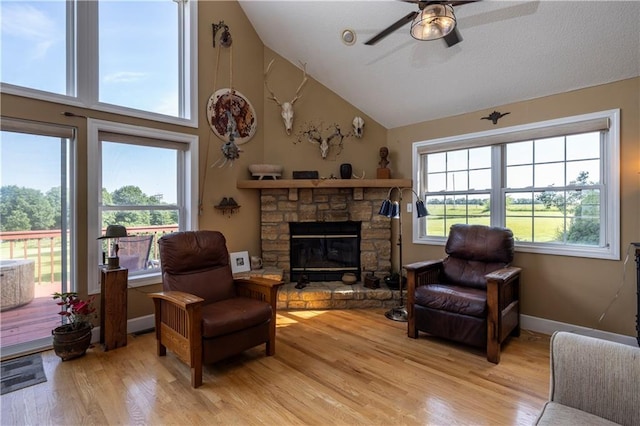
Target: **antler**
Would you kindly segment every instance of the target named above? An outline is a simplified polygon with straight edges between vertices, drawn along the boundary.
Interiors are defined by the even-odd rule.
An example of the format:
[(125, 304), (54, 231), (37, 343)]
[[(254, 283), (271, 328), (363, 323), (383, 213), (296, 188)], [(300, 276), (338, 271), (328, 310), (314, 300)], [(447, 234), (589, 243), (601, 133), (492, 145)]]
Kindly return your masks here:
[(271, 97), (267, 98), (273, 100), (278, 106), (282, 106), (282, 105), (277, 99), (275, 95), (268, 85), (268, 76), (270, 72), (272, 66), (275, 60), (276, 59), (272, 59), (269, 64), (264, 74), (264, 83), (265, 87), (269, 93), (270, 93)]
[(299, 62), (302, 67), (303, 73), (303, 79), (296, 91), (296, 95), (295, 96), (291, 101), (292, 106), (298, 98), (299, 100), (299, 93), (304, 85), (305, 85), (308, 79), (306, 72), (306, 63)]

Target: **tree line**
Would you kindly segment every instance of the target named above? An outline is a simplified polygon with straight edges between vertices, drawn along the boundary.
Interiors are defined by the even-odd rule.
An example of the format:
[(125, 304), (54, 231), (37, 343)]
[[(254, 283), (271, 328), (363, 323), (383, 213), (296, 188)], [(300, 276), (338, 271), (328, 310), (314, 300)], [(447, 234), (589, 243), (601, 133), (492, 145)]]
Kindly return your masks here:
[[(20, 187), (15, 185), (0, 186), (0, 232), (16, 231), (45, 230), (56, 230), (61, 228), (63, 210), (61, 203), (61, 186), (53, 187), (45, 192), (34, 188)], [(123, 210), (121, 211), (104, 211), (103, 216), (103, 227), (112, 224), (120, 224), (128, 227), (137, 226), (164, 225), (172, 225), (178, 223), (178, 212), (174, 210)], [(162, 195), (147, 195), (139, 187), (132, 185), (127, 185), (110, 192), (103, 188), (102, 193), (103, 205), (122, 206), (167, 205), (162, 199)]]

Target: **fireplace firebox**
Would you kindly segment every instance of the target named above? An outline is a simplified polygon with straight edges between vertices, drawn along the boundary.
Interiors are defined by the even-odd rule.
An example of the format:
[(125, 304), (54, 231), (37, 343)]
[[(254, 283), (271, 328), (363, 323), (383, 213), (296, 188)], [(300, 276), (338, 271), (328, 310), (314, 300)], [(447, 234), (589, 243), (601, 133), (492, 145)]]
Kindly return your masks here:
[(350, 272), (356, 274), (357, 280), (361, 279), (360, 270), (361, 221), (343, 221), (341, 222), (289, 222), (290, 232), (290, 267), (291, 281), (298, 281), (303, 274), (310, 281), (340, 281), (344, 273)]

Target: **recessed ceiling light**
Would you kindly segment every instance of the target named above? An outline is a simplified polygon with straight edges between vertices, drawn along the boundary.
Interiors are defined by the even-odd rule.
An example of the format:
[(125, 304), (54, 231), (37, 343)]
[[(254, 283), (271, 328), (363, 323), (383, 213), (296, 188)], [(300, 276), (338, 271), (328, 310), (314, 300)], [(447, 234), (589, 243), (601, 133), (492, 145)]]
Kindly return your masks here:
[(344, 29), (341, 35), (341, 38), (344, 44), (349, 45), (349, 46), (355, 44), (356, 39), (356, 35), (354, 31), (350, 29)]

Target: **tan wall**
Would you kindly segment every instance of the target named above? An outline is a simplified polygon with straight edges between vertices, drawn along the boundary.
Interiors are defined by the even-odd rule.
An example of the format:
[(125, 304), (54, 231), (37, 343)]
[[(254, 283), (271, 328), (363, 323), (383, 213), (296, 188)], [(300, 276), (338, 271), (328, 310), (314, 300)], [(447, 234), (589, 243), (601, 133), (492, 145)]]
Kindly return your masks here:
[[(413, 142), (489, 130), (605, 110), (621, 108), (621, 246), (622, 260), (616, 261), (545, 255), (517, 252), (514, 264), (523, 268), (522, 295), (522, 314), (628, 335), (635, 335), (636, 295), (636, 280), (633, 250), (626, 268), (626, 276), (623, 283), (623, 262), (630, 242), (640, 241), (640, 79), (636, 78), (552, 96), (495, 107), (476, 112), (389, 130), (388, 142), (391, 152), (397, 155), (396, 170), (412, 170), (411, 148)], [(405, 243), (403, 254), (405, 263), (444, 256), (443, 247)], [(495, 110), (509, 113), (494, 126), (490, 121), (479, 119)], [(599, 319), (620, 288), (620, 294), (600, 324)], [(411, 222), (405, 219), (404, 231), (408, 236), (411, 232)]]
[[(292, 171), (318, 170), (320, 177), (339, 176), (339, 165), (348, 162), (352, 164), (354, 174), (361, 176), (365, 171), (365, 178), (374, 178), (379, 159), (379, 148), (386, 143), (387, 130), (382, 126), (309, 76), (309, 80), (300, 92), (301, 96), (294, 104), (294, 125), (290, 137), (286, 134), (279, 106), (274, 102), (266, 99), (269, 95), (265, 88), (264, 128), (265, 134), (264, 162), (284, 165), (284, 178), (291, 178)], [(365, 121), (364, 134), (361, 139), (350, 137), (343, 140), (344, 149), (336, 156), (332, 147), (326, 159), (322, 159), (318, 146), (304, 140), (298, 143), (298, 136), (307, 123), (323, 123), (323, 129), (337, 122), (343, 134), (352, 130), (352, 121), (355, 116), (361, 116)], [(298, 63), (293, 64), (269, 49), (265, 47), (264, 70), (272, 59), (275, 59), (269, 75), (269, 87), (281, 103), (292, 100), (298, 86), (302, 80), (302, 72)], [(309, 57), (297, 59), (311, 67), (323, 58)], [(329, 131), (322, 134), (329, 135)]]

